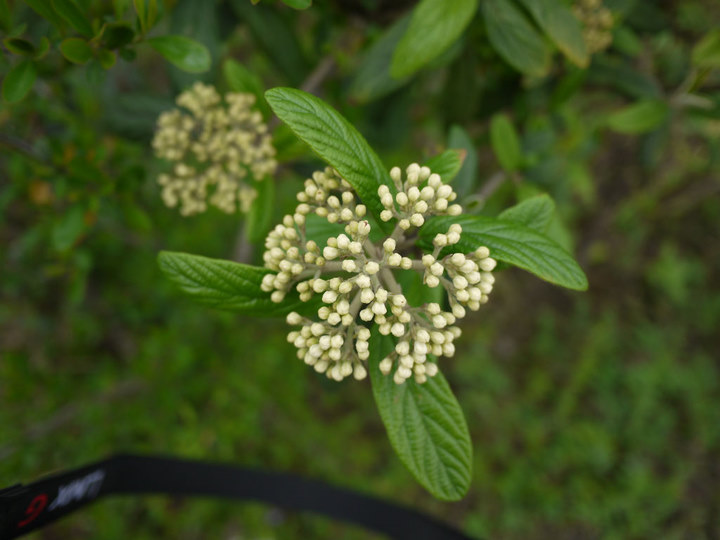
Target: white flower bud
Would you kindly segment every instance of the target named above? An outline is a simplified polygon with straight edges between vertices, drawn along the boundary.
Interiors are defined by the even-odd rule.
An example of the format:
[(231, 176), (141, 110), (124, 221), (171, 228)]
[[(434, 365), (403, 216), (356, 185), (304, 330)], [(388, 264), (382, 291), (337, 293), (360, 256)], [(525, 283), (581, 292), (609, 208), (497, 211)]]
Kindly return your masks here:
[(478, 263), (478, 265), (483, 271), (488, 272), (492, 271), (496, 266), (497, 264), (496, 260), (491, 258), (485, 258)]
[(297, 325), (301, 324), (302, 320), (302, 318), (299, 314), (295, 312), (291, 312), (286, 316), (286, 320), (288, 324), (293, 325)]
[(379, 368), (381, 372), (385, 375), (388, 375), (392, 368), (393, 363), (390, 357), (385, 357), (379, 364)]
[(323, 250), (323, 255), (327, 260), (331, 260), (337, 257), (338, 255), (338, 250), (335, 248), (330, 246), (326, 246)]
[(385, 252), (389, 253), (393, 253), (396, 247), (396, 240), (392, 238), (387, 238), (383, 243), (383, 248)]
[(380, 215), (380, 219), (385, 222), (386, 222), (392, 219), (393, 215), (393, 213), (389, 210), (383, 210)]
[(373, 275), (378, 273), (380, 268), (378, 263), (374, 261), (369, 261), (365, 264), (364, 271), (365, 273), (369, 275)]
[(395, 199), (399, 206), (403, 207), (407, 205), (408, 203), (408, 197), (406, 193), (401, 191), (396, 194)]
[(436, 375), (438, 371), (437, 364), (433, 363), (428, 363), (426, 364), (425, 365), (425, 374), (428, 376), (432, 377)]

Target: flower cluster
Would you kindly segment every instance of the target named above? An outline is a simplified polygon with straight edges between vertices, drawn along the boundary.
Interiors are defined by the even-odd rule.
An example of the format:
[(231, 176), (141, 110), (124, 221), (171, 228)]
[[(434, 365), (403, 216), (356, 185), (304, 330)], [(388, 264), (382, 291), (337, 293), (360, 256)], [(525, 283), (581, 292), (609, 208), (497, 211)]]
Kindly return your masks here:
[[(379, 333), (397, 338), (394, 351), (380, 362), (379, 369), (400, 384), (412, 376), (419, 384), (438, 372), (437, 365), (429, 355), (451, 357), (455, 349), (453, 342), (461, 333), (455, 322), (466, 315), (466, 309), (476, 310), (487, 301), (494, 280), (491, 272), (496, 264), (484, 246), (470, 253), (443, 254), (444, 248), (460, 242), (462, 227), (452, 224), (446, 234), (435, 235), (433, 252), (416, 257), (413, 230), (422, 226), (427, 218), (434, 215), (459, 215), (463, 208), (451, 202), (457, 198), (454, 190), (426, 167), (412, 164), (403, 172), (396, 166), (389, 172), (395, 186), (395, 196), (387, 185), (381, 185), (377, 193), (384, 208), (380, 218), (384, 221), (397, 220), (393, 233), (377, 243), (370, 240), (371, 224), (365, 219), (366, 207), (358, 202), (353, 187), (330, 168), (313, 174), (297, 197), (299, 202), (294, 213), (286, 216), (267, 236), (264, 256), (265, 266), (276, 272), (265, 275), (262, 286), (274, 302), (281, 302), (293, 287), (304, 302), (319, 294), (323, 303), (317, 313), (319, 320), (312, 320), (293, 312), (288, 315), (287, 323), (302, 327), (289, 333), (288, 340), (297, 347), (298, 357), (317, 371), (339, 381), (351, 375), (361, 380), (368, 374), (365, 365), (369, 355), (370, 324), (377, 324)], [(450, 310), (445, 312), (438, 303), (410, 306), (394, 274), (395, 270), (415, 270), (429, 287), (443, 286), (448, 293)], [(307, 237), (307, 219), (311, 213), (332, 223), (344, 225), (343, 232), (326, 240), (322, 246)]]
[(205, 211), (209, 203), (228, 213), (235, 212), (237, 207), (246, 213), (256, 195), (256, 190), (242, 181), (250, 173), (257, 182), (275, 171), (277, 165), (270, 135), (260, 113), (254, 109), (255, 98), (252, 94), (236, 93), (225, 94), (224, 100), (213, 87), (198, 82), (177, 97), (177, 104), (185, 110), (176, 109), (162, 113), (158, 119), (156, 132), (152, 144), (157, 156), (175, 162), (171, 174), (161, 174), (158, 180), (162, 188), (162, 198), (168, 207), (180, 206), (181, 215), (189, 215)]
[(583, 34), (584, 40), (588, 49), (591, 54), (605, 50), (612, 42), (612, 28), (614, 24), (613, 16), (611, 11), (603, 5), (602, 0), (579, 0), (573, 6), (573, 11), (576, 16), (582, 23), (584, 27)]

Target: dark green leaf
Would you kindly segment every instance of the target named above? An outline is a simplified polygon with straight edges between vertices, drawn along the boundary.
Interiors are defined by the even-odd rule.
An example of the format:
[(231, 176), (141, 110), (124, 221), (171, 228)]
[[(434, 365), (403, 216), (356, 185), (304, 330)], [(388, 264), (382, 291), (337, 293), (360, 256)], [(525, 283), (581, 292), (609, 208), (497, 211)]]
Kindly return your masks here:
[(78, 38), (70, 38), (63, 40), (60, 44), (60, 51), (66, 59), (74, 63), (83, 64), (89, 61), (93, 55), (93, 51), (89, 44), (84, 39)]
[(276, 115), (292, 129), (298, 137), (308, 144), (314, 152), (336, 169), (354, 188), (369, 211), (373, 213), (384, 230), (388, 231), (391, 227), (390, 222), (381, 222), (378, 217), (383, 209), (377, 194), (378, 187), (382, 184), (391, 184), (389, 174), (380, 159), (360, 133), (341, 115), (322, 100), (303, 91), (287, 88), (275, 88), (266, 92), (265, 96)]
[(585, 274), (571, 255), (548, 237), (520, 224), (500, 219), (483, 216), (465, 216), (456, 217), (441, 216), (430, 219), (420, 230), (420, 245), (427, 249), (432, 249), (432, 240), (437, 233), (445, 233), (452, 223), (459, 223), (463, 229), (460, 242), (453, 247), (453, 251), (467, 253), (481, 246), (488, 246), (493, 258), (522, 268), (551, 283), (576, 290), (586, 290), (588, 285)]
[(489, 40), (493, 47), (507, 62), (518, 70), (529, 75), (537, 77), (544, 76), (550, 67), (551, 54), (546, 42), (524, 15), (510, 0), (484, 0), (481, 4)]
[(410, 16), (406, 15), (394, 23), (365, 53), (359, 65), (355, 70), (355, 74), (349, 89), (348, 94), (350, 99), (363, 103), (375, 100), (388, 94), (406, 83), (409, 77), (401, 78), (393, 78), (390, 74), (390, 67), (394, 51), (409, 25)]
[(490, 135), (491, 145), (498, 160), (503, 169), (509, 172), (515, 171), (522, 166), (523, 159), (518, 135), (510, 120), (506, 115), (498, 113), (492, 117), (490, 128)]
[(534, 18), (539, 27), (550, 37), (561, 52), (571, 61), (583, 69), (589, 65), (589, 56), (583, 35), (583, 30), (580, 22), (567, 5), (560, 0), (521, 0), (524, 5)]
[(530, 197), (516, 205), (505, 210), (499, 215), (499, 219), (516, 222), (542, 233), (546, 231), (553, 217), (555, 209), (554, 201), (547, 194), (543, 194)]
[(225, 260), (213, 259), (190, 254), (171, 252), (159, 252), (158, 262), (163, 273), (185, 293), (198, 303), (209, 307), (269, 317), (284, 315), (292, 311), (299, 311), (304, 305), (295, 293), (289, 293), (282, 303), (271, 302), (270, 294), (261, 290), (260, 285), (264, 276), (272, 272), (265, 268), (247, 265)]
[(392, 76), (396, 78), (408, 77), (447, 50), (460, 36), (471, 20), (477, 9), (478, 0), (422, 0), (413, 11), (409, 26), (393, 55), (391, 70)]
[(652, 130), (656, 128), (665, 121), (669, 113), (669, 108), (666, 102), (659, 100), (646, 100), (635, 103), (608, 116), (606, 122), (609, 127), (614, 130), (622, 133), (633, 134), (644, 133)]
[(130, 43), (135, 38), (135, 33), (131, 26), (125, 23), (112, 23), (107, 25), (103, 34), (102, 39), (103, 46), (107, 49), (114, 50), (122, 47)]
[(391, 443), (401, 460), (420, 483), (437, 498), (450, 501), (461, 499), (468, 491), (472, 475), (472, 445), (464, 415), (446, 380), (440, 372), (421, 385), (410, 379), (400, 386), (394, 382), (391, 375), (386, 376), (381, 373), (378, 366), (383, 357), (392, 351), (393, 340), (374, 331), (370, 346), (371, 352), (369, 367), (374, 397)]
[(43, 58), (48, 52), (50, 47), (50, 43), (47, 37), (42, 36), (40, 43), (36, 50), (34, 58), (35, 60), (39, 60)]
[(423, 165), (429, 167), (432, 172), (439, 175), (444, 183), (448, 183), (452, 181), (460, 170), (466, 154), (463, 150), (449, 149), (444, 152), (426, 161)]
[(30, 60), (24, 60), (16, 65), (8, 72), (3, 81), (2, 88), (3, 99), (9, 103), (17, 102), (23, 99), (31, 89), (37, 76), (36, 65)]
[(74, 0), (52, 0), (52, 4), (56, 13), (79, 33), (89, 38), (93, 37), (94, 32), (91, 24), (81, 9)]
[(211, 65), (211, 57), (207, 48), (203, 45), (194, 40), (183, 36), (173, 35), (167, 35), (152, 38), (147, 40), (147, 42), (173, 64), (183, 70), (192, 73), (199, 73), (209, 70)]
[(477, 174), (477, 168), (478, 164), (477, 153), (472, 140), (462, 127), (458, 125), (453, 125), (450, 129), (448, 140), (448, 147), (461, 149), (466, 153), (461, 167), (453, 181), (453, 187), (459, 197), (463, 197), (471, 193), (475, 185)]
[(28, 56), (34, 55), (36, 51), (34, 45), (30, 42), (24, 39), (20, 38), (7, 38), (3, 40), (3, 43), (8, 50), (16, 54)]

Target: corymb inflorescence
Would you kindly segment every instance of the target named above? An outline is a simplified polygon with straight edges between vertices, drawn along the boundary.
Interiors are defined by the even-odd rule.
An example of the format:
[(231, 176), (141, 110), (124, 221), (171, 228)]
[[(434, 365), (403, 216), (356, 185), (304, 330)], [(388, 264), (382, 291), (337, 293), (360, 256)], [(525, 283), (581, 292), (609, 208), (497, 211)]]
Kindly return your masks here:
[(275, 152), (268, 129), (260, 113), (254, 109), (255, 95), (243, 93), (228, 93), (222, 98), (215, 88), (198, 82), (177, 97), (177, 103), (180, 108), (162, 113), (158, 119), (156, 132), (152, 143), (157, 156), (175, 163), (172, 172), (159, 175), (158, 180), (162, 188), (162, 196), (167, 207), (179, 206), (181, 214), (188, 215), (205, 212), (208, 202), (225, 212), (248, 211), (257, 193), (254, 187), (244, 181), (250, 175), (258, 182), (276, 170)]
[[(371, 226), (352, 186), (331, 168), (316, 172), (305, 183), (305, 189), (297, 195), (299, 203), (293, 215), (287, 215), (266, 238), (265, 265), (276, 272), (265, 276), (262, 286), (275, 302), (281, 302), (290, 289), (295, 288), (304, 302), (319, 294), (323, 304), (317, 312), (318, 320), (312, 320), (293, 312), (288, 315), (287, 323), (301, 328), (289, 333), (288, 340), (297, 347), (299, 359), (339, 381), (352, 374), (357, 380), (367, 377), (366, 361), (369, 357), (370, 325), (376, 324), (380, 333), (398, 338), (393, 352), (379, 363), (380, 370), (400, 384), (412, 376), (420, 384), (437, 373), (437, 365), (428, 355), (452, 357), (455, 350), (453, 342), (461, 333), (455, 322), (466, 315), (466, 309), (476, 310), (487, 301), (494, 282), (492, 272), (496, 263), (485, 246), (470, 253), (454, 253), (441, 256), (442, 249), (460, 242), (462, 227), (458, 224), (451, 225), (446, 233), (434, 236), (432, 253), (421, 253), (415, 244), (414, 234), (429, 217), (437, 215), (459, 215), (463, 209), (454, 202), (456, 193), (427, 167), (411, 164), (404, 172), (396, 166), (389, 172), (394, 186), (380, 185), (378, 196), (384, 208), (380, 216), (383, 221), (397, 220), (394, 232), (374, 242), (370, 240)], [(449, 312), (434, 302), (412, 307), (404, 295), (396, 275), (399, 270), (417, 271), (429, 288), (442, 286), (448, 295)], [(332, 223), (344, 224), (344, 233), (327, 238), (323, 246), (306, 236), (306, 217), (312, 213)]]

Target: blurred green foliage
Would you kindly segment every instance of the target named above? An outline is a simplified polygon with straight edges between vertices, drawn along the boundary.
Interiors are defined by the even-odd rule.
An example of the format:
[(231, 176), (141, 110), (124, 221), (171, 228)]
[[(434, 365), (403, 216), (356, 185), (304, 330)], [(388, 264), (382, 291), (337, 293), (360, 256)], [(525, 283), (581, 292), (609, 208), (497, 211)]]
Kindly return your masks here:
[[(542, 50), (543, 73), (520, 74), (497, 46), (481, 8), (450, 48), (401, 81), (390, 76), (393, 52), (405, 33), (414, 2), (379, 0), (324, 1), (298, 12), (277, 2), (95, 2), (88, 0), (51, 2), (64, 13), (41, 11), (50, 2), (0, 2), (0, 15), (4, 46), (0, 64), (5, 102), (0, 115), (0, 484), (11, 484), (120, 451), (151, 452), (226, 461), (303, 474), (403, 502), (435, 514), (479, 536), (506, 538), (714, 538), (720, 535), (720, 376), (718, 328), (720, 324), (720, 77), (716, 66), (719, 13), (711, 0), (656, 2), (605, 0), (614, 17), (611, 47), (592, 56), (587, 70)], [(340, 109), (390, 164), (424, 160), (448, 148), (464, 148), (476, 169), (461, 171), (465, 208), (492, 216), (538, 192), (551, 194), (558, 206), (547, 233), (578, 256), (591, 284), (586, 294), (563, 291), (513, 269), (499, 274), (490, 304), (466, 322), (456, 357), (442, 368), (466, 414), (476, 450), (471, 493), (459, 503), (438, 503), (420, 488), (393, 454), (366, 384), (328, 382), (296, 359), (283, 322), (240, 317), (195, 306), (160, 276), (154, 257), (161, 248), (259, 262), (262, 234), (255, 231), (249, 244), (242, 220), (213, 212), (186, 219), (162, 206), (155, 178), (163, 165), (152, 158), (149, 144), (157, 113), (172, 107), (174, 96), (198, 77), (227, 89), (303, 85)], [(250, 504), (157, 498), (107, 500), (34, 537), (171, 538), (368, 538), (368, 533), (323, 519)], [(284, 166), (265, 228), (293, 206), (293, 194), (319, 162), (280, 125), (273, 134)], [(203, 45), (213, 60), (204, 75), (189, 74), (168, 65), (152, 47), (130, 45), (135, 36), (184, 35)], [(543, 29), (521, 1), (512, 5), (539, 37)], [(92, 59), (76, 46), (78, 39), (90, 43)], [(511, 152), (492, 149), (509, 137)], [(119, 53), (112, 65), (103, 51)]]

